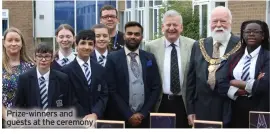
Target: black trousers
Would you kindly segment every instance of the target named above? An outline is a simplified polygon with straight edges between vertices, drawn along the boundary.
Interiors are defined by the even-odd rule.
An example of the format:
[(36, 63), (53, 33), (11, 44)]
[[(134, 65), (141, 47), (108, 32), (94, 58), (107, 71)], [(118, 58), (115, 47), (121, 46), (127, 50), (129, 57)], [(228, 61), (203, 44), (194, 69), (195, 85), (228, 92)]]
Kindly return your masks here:
[(252, 108), (252, 97), (243, 96), (239, 96), (232, 104), (232, 118), (231, 127), (234, 128), (249, 128), (249, 112)]
[(183, 96), (170, 96), (166, 94), (163, 94), (162, 100), (159, 109), (159, 113), (175, 113), (176, 115), (176, 128), (191, 128), (188, 124), (187, 114), (185, 108), (184, 103), (182, 97)]

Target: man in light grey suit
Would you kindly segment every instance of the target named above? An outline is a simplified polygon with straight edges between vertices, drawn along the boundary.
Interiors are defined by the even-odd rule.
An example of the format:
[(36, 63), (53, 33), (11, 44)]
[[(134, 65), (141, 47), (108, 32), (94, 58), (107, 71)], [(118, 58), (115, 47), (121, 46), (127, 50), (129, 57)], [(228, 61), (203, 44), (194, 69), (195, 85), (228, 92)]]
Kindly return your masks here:
[(156, 108), (157, 112), (164, 113), (176, 113), (176, 128), (189, 128), (187, 117), (185, 105), (186, 82), (187, 72), (192, 47), (195, 40), (185, 37), (180, 35), (183, 30), (183, 23), (182, 17), (177, 11), (173, 10), (169, 10), (164, 14), (162, 27), (162, 31), (165, 36), (150, 42), (145, 45), (145, 50), (154, 54), (158, 64), (159, 69), (162, 79), (163, 90), (161, 93), (160, 98), (157, 103)]

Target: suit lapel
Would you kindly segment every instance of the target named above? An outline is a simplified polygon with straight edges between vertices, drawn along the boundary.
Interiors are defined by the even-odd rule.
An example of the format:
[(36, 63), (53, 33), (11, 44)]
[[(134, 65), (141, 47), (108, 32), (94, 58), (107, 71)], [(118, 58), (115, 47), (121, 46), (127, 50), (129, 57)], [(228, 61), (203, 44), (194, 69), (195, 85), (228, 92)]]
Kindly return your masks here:
[(91, 58), (92, 59), (97, 62), (97, 60), (95, 51), (94, 49), (90, 56)]
[(187, 60), (187, 56), (186, 49), (187, 51), (186, 45), (184, 41), (184, 39), (181, 35), (180, 38), (180, 50), (181, 64), (181, 78), (184, 79), (184, 73), (186, 70)]
[(40, 101), (40, 90), (37, 76), (36, 67), (32, 70), (30, 80), (31, 78), (30, 82), (31, 80), (31, 88), (32, 86), (33, 90), (30, 90), (34, 92), (31, 94), (35, 94), (36, 98), (35, 96), (37, 105), (39, 108), (41, 106)]
[[(85, 85), (89, 85), (88, 84), (83, 71), (82, 69), (77, 61), (77, 59), (74, 59), (73, 64), (72, 62), (73, 66), (74, 66), (72, 72), (73, 70), (73, 74), (75, 74), (79, 80), (80, 81), (84, 83)], [(88, 89), (89, 88), (85, 89), (88, 90)], [(92, 71), (91, 73), (93, 73)]]
[(229, 52), (235, 47), (238, 42), (237, 43), (237, 39), (234, 39), (236, 38), (232, 35), (230, 39), (226, 48), (225, 54)]
[(97, 73), (98, 68), (97, 67), (94, 63), (94, 61), (90, 60), (91, 68), (91, 89), (93, 92), (94, 86), (93, 82), (94, 84), (96, 79)]
[(161, 75), (160, 73), (162, 80), (164, 77), (164, 72), (163, 74), (164, 70), (163, 72), (164, 67), (164, 63), (165, 49), (165, 42), (164, 44), (165, 40), (165, 37), (163, 36), (160, 40), (156, 47), (157, 47), (159, 48), (155, 50), (158, 50), (156, 54), (158, 58), (158, 60), (160, 71)]
[(56, 77), (54, 72), (53, 71), (52, 69), (50, 72), (49, 78), (48, 93), (48, 100), (49, 98), (48, 102), (48, 106), (50, 107), (52, 103), (52, 98), (55, 91), (56, 90), (57, 90), (56, 86), (55, 77)]
[(128, 67), (127, 63), (128, 64), (126, 56), (124, 49), (119, 50), (120, 52), (120, 57), (119, 55), (120, 61), (119, 63), (122, 63), (122, 68), (124, 72), (124, 74), (126, 78), (127, 79), (125, 79), (127, 84), (129, 84), (129, 78)]
[(146, 66), (147, 62), (146, 64), (147, 61), (147, 57), (146, 59), (144, 52), (142, 50), (138, 50), (140, 51), (139, 55), (142, 67), (142, 69), (143, 81), (146, 82)]

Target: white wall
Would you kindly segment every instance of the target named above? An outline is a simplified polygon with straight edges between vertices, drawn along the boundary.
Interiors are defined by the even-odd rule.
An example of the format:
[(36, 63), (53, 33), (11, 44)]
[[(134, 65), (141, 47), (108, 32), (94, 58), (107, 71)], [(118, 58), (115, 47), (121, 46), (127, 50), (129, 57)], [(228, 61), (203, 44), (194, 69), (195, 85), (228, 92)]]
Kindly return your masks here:
[[(35, 29), (36, 33), (35, 33), (37, 38), (44, 37), (54, 37), (54, 1), (42, 0), (36, 0), (36, 12), (35, 25)], [(44, 15), (44, 19), (43, 20), (39, 18), (41, 16), (39, 15)]]

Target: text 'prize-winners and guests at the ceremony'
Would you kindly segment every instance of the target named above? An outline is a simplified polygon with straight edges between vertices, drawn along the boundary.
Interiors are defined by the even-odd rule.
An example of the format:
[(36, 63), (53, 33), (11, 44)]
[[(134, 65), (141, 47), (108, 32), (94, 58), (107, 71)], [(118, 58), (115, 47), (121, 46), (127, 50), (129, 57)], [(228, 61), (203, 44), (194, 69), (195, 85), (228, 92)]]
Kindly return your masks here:
[[(259, 20), (247, 20), (242, 22), (239, 37), (231, 32), (233, 19), (229, 8), (218, 6), (211, 12), (209, 24), (211, 31), (211, 37), (195, 40), (181, 35), (184, 30), (182, 14), (174, 10), (169, 10), (163, 15), (161, 28), (163, 36), (149, 42), (142, 44), (144, 29), (142, 25), (134, 20), (124, 24), (124, 33), (116, 29), (119, 19), (117, 9), (107, 4), (100, 10), (100, 23), (88, 29), (81, 30), (75, 35), (74, 29), (68, 24), (62, 24), (55, 30), (55, 38), (59, 49), (54, 51), (52, 44), (41, 42), (35, 46), (34, 54), (28, 53), (22, 32), (14, 27), (8, 28), (3, 35), (2, 74), (2, 128), (30, 128), (34, 127), (41, 128), (67, 127), (92, 128), (270, 128), (269, 95), (269, 28), (266, 22)], [(76, 53), (72, 52), (75, 45)]]

